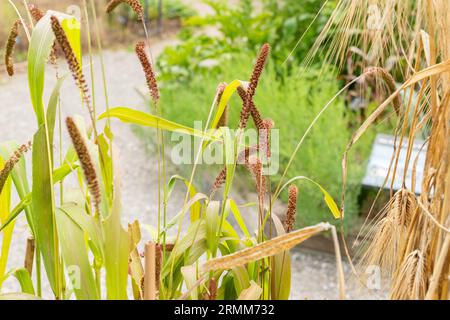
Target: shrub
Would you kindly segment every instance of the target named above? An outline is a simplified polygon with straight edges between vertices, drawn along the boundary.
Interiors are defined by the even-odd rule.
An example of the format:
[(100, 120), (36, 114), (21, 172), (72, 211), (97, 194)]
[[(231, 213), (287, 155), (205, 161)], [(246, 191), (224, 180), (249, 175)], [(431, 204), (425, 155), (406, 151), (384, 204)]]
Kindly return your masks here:
[[(182, 79), (191, 80), (194, 74), (209, 72), (211, 68), (211, 62), (215, 62), (213, 69), (217, 69), (218, 65), (231, 54), (238, 53), (253, 53), (262, 43), (267, 42), (272, 45), (272, 51), (271, 58), (277, 62), (277, 66), (283, 64), (287, 57), (291, 57), (286, 64), (290, 67), (297, 65), (310, 49), (327, 20), (336, 1), (328, 1), (322, 9), (323, 1), (313, 0), (300, 1), (296, 0), (277, 1), (273, 0), (266, 0), (257, 5), (248, 0), (241, 0), (235, 5), (230, 5), (228, 1), (220, 0), (207, 0), (203, 1), (210, 6), (213, 11), (212, 15), (202, 16), (194, 16), (185, 20), (184, 27), (179, 35), (183, 43), (171, 48), (167, 48), (158, 60), (163, 79), (180, 81)], [(220, 35), (212, 37), (197, 30), (198, 28), (216, 28)], [(282, 75), (287, 71), (277, 67), (278, 76)], [(322, 7), (321, 14), (315, 17)]]

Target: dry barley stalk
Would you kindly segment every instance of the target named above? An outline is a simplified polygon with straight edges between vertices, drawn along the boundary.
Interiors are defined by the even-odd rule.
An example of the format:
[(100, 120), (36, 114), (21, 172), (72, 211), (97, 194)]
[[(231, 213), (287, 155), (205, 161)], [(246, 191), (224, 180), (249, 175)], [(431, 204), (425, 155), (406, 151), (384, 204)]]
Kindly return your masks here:
[(124, 3), (130, 6), (136, 14), (139, 20), (139, 21), (143, 22), (144, 20), (144, 11), (142, 6), (139, 0), (112, 0), (107, 4), (106, 11), (107, 13), (111, 13), (116, 7), (122, 3)]
[[(389, 90), (389, 94), (393, 94), (397, 89), (396, 86), (395, 81), (391, 74), (383, 68), (379, 67), (370, 67), (365, 69), (364, 74), (367, 77), (373, 76), (374, 77), (380, 77), (385, 83)], [(392, 102), (396, 113), (398, 115), (400, 115), (402, 104), (401, 97), (398, 95), (396, 95)]]
[(5, 63), (7, 72), (9, 76), (13, 76), (14, 74), (14, 64), (12, 56), (13, 56), (14, 50), (14, 49), (19, 32), (18, 28), (21, 23), (21, 20), (16, 20), (11, 28), (6, 44), (5, 51)]
[(19, 162), (23, 155), (31, 149), (31, 140), (29, 143), (23, 144), (16, 150), (14, 152), (7, 161), (6, 161), (2, 170), (0, 170), (0, 194), (10, 174), (14, 168), (17, 163)]
[(156, 244), (153, 242), (148, 242), (145, 246), (145, 261), (144, 284), (144, 300), (156, 300), (157, 293), (156, 282)]
[(236, 252), (232, 254), (209, 260), (200, 267), (199, 272), (203, 273), (220, 270), (227, 270), (236, 267), (245, 265), (249, 263), (263, 259), (288, 250), (313, 236), (330, 229), (332, 227), (327, 223), (320, 223), (314, 226), (308, 227), (285, 234), (264, 242), (252, 247)]
[(86, 144), (80, 132), (72, 118), (68, 117), (66, 120), (66, 124), (68, 131), (82, 168), (87, 183), (88, 189), (93, 199), (94, 205), (97, 213), (99, 213), (101, 198), (100, 186), (95, 168), (94, 163), (90, 155)]

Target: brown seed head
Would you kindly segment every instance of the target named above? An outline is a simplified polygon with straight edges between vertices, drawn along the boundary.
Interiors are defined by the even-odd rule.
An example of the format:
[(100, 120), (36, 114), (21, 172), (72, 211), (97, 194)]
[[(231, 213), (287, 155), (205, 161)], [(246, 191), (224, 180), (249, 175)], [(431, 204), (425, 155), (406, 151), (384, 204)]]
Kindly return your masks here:
[(43, 11), (39, 9), (36, 5), (32, 4), (29, 4), (28, 7), (29, 11), (31, 15), (35, 21), (36, 22), (40, 21), (44, 15)]
[(244, 129), (247, 125), (248, 120), (250, 116), (251, 115), (256, 128), (262, 128), (262, 123), (263, 121), (259, 111), (252, 100), (247, 104), (246, 102), (247, 100), (247, 93), (244, 88), (240, 86), (241, 87), (238, 87), (237, 91), (243, 103), (243, 106), (241, 112), (240, 119), (239, 128)]
[(93, 111), (91, 107), (89, 90), (79, 62), (61, 25), (59, 21), (55, 16), (51, 16), (51, 23), (54, 34), (55, 34), (56, 40), (63, 52), (68, 65), (74, 79), (78, 87), (82, 93), (82, 97), (91, 115), (92, 119)]
[(258, 195), (260, 199), (264, 199), (264, 197), (266, 193), (266, 178), (263, 174), (263, 167), (260, 159), (256, 156), (250, 156), (247, 163), (245, 165), (246, 168), (250, 171), (254, 178), (256, 182), (256, 188)]
[(129, 5), (137, 15), (139, 21), (143, 22), (144, 20), (144, 11), (140, 2), (141, 1), (135, 0), (112, 0), (107, 4), (106, 11), (107, 13), (111, 13), (119, 4), (124, 3)]
[(69, 134), (78, 157), (87, 183), (88, 189), (93, 199), (94, 205), (98, 213), (99, 207), (101, 201), (101, 197), (100, 188), (95, 168), (92, 159), (89, 154), (88, 149), (84, 140), (80, 132), (72, 118), (68, 117), (66, 120), (66, 124)]
[(268, 57), (270, 52), (270, 45), (266, 43), (262, 46), (255, 64), (253, 71), (247, 91), (247, 100), (252, 100), (255, 94), (259, 81), (260, 78), (265, 66)]
[(296, 215), (297, 208), (298, 190), (296, 186), (294, 185), (290, 185), (289, 188), (289, 192), (288, 190), (289, 196), (288, 207), (285, 220), (285, 229), (287, 233), (291, 232), (295, 227)]
[(31, 142), (28, 142), (28, 143), (21, 145), (5, 163), (3, 168), (0, 172), (0, 194), (4, 186), (9, 175), (14, 168), (14, 167), (20, 160), (24, 153), (28, 152), (31, 148)]
[(270, 133), (274, 126), (274, 124), (273, 120), (269, 118), (262, 121), (262, 128), (259, 129), (259, 145), (260, 145), (259, 149), (265, 152), (265, 157), (269, 158), (271, 154), (270, 149)]
[(210, 198), (212, 198), (216, 191), (224, 184), (226, 180), (226, 177), (227, 171), (225, 166), (217, 176), (214, 183), (210, 193)]
[(135, 50), (144, 71), (148, 87), (154, 103), (158, 104), (160, 97), (159, 91), (154, 70), (145, 52), (145, 44), (142, 40), (136, 44)]
[(254, 121), (257, 128), (261, 128), (262, 121), (258, 111), (255, 106), (253, 102), (253, 98), (256, 92), (257, 87), (262, 73), (264, 69), (266, 62), (270, 52), (270, 45), (266, 43), (262, 46), (260, 51), (251, 76), (248, 88), (245, 90), (242, 88), (238, 88), (238, 93), (243, 101), (243, 108), (241, 114), (240, 124), (239, 127), (241, 128), (245, 128), (248, 120), (249, 114), (251, 113)]
[(11, 28), (7, 41), (5, 49), (5, 63), (8, 75), (13, 77), (14, 73), (14, 65), (12, 56), (13, 56), (15, 44), (16, 44), (16, 40), (18, 36), (18, 29), (21, 22), (20, 20), (16, 20)]

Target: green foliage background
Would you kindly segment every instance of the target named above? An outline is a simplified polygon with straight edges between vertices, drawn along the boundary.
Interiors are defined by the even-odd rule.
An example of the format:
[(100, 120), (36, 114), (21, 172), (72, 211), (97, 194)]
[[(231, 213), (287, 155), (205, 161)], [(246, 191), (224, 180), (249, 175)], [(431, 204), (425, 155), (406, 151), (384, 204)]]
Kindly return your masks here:
[[(274, 66), (270, 64), (263, 75), (255, 98), (255, 102), (263, 117), (273, 119), (280, 135), (280, 173), (270, 179), (274, 189), (296, 145), (313, 119), (340, 88), (332, 72), (315, 69), (284, 75), (284, 81), (280, 82)], [(297, 155), (293, 164), (288, 173), (288, 177), (303, 175), (314, 179), (330, 192), (336, 200), (340, 200), (341, 180), (341, 158), (351, 135), (348, 125), (352, 115), (347, 113), (343, 99), (337, 99), (323, 115), (314, 128)], [(166, 118), (192, 127), (195, 121), (206, 120), (215, 92), (217, 84), (223, 81), (230, 82), (235, 79), (244, 80), (248, 78), (254, 61), (247, 57), (238, 56), (221, 65), (220, 71), (207, 75), (198, 75), (189, 82), (181, 85), (163, 87), (161, 94), (162, 98), (161, 105)], [(354, 224), (358, 211), (357, 199), (360, 192), (360, 184), (371, 143), (372, 137), (369, 135), (360, 143), (352, 154), (348, 187), (346, 221), (350, 225)], [(301, 182), (300, 187), (298, 221), (300, 225), (307, 225), (321, 221), (333, 220), (323, 201), (322, 195), (313, 186)], [(229, 128), (237, 128), (242, 103), (235, 97), (229, 107)], [(250, 183), (246, 178), (240, 178), (245, 183)], [(286, 200), (286, 193), (281, 196)], [(241, 177), (249, 177), (243, 173)]]

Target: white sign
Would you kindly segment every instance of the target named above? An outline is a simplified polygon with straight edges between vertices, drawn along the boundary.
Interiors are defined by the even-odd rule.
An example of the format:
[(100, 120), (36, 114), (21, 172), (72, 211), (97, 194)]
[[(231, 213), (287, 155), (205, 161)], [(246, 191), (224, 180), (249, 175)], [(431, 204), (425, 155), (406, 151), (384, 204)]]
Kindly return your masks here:
[[(395, 161), (395, 155), (398, 151), (399, 143), (399, 139), (395, 140), (394, 136), (378, 134), (374, 143), (364, 179), (362, 183), (366, 186), (377, 187), (382, 187), (390, 190), (392, 182), (393, 170), (395, 163), (391, 164), (392, 158)], [(408, 164), (407, 172), (405, 181), (403, 179), (406, 162), (408, 143), (408, 139), (404, 138), (401, 148), (399, 156), (395, 178), (393, 182), (393, 190), (400, 190), (404, 181), (407, 188), (411, 188), (411, 182), (413, 173), (415, 168), (415, 190), (411, 190), (420, 195), (427, 148), (423, 140), (416, 139), (413, 144), (412, 151)], [(415, 164), (417, 158), (417, 166), (413, 168)], [(397, 150), (393, 147), (396, 146)]]

